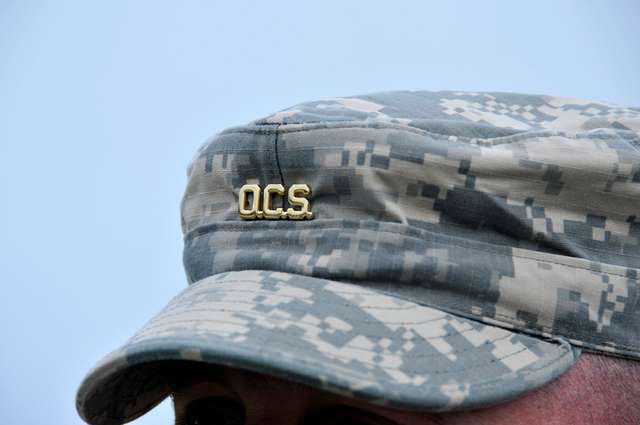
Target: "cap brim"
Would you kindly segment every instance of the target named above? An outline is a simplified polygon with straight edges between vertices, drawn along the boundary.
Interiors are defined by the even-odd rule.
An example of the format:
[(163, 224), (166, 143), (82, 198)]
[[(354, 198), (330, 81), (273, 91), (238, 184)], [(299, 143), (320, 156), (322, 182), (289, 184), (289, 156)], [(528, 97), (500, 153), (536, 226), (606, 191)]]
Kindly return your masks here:
[(484, 406), (508, 400), (548, 383), (575, 363), (580, 353), (563, 340), (538, 338), (454, 315), (353, 284), (277, 272), (249, 270), (215, 275), (190, 285), (122, 347), (108, 355), (85, 378), (77, 392), (77, 408), (81, 416), (91, 424), (111, 424), (128, 422), (145, 413), (169, 395), (169, 385), (158, 361), (187, 360), (226, 365), (261, 372), (390, 407), (426, 411), (458, 410)]

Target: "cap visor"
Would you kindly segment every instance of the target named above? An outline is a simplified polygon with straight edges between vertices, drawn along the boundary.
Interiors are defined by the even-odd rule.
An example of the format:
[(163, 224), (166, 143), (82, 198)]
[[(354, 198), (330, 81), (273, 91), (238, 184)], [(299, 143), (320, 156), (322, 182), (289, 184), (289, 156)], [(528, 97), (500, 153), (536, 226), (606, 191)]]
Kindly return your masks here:
[(91, 424), (111, 424), (128, 422), (145, 413), (169, 394), (169, 385), (158, 361), (189, 360), (233, 366), (299, 382), (333, 392), (396, 408), (426, 411), (459, 410), (485, 406), (507, 400), (548, 383), (575, 363), (579, 353), (563, 340), (538, 338), (457, 316), (356, 285), (286, 273), (251, 270), (214, 275), (190, 285), (122, 347), (108, 355), (86, 376), (78, 391), (76, 403), (80, 415)]

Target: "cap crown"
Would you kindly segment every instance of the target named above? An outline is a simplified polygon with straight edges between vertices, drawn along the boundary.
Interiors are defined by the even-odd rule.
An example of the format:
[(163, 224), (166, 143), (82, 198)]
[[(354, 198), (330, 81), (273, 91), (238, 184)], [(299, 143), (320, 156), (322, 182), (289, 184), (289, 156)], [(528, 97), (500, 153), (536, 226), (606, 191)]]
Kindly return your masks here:
[[(457, 314), (542, 335), (558, 335), (590, 350), (640, 358), (640, 293), (638, 286), (640, 255), (640, 110), (578, 99), (503, 93), (422, 92), (390, 92), (304, 103), (243, 126), (223, 131), (202, 146), (188, 168), (189, 180), (182, 203), (182, 224), (185, 235), (184, 263), (190, 283), (220, 272), (249, 269), (274, 270), (357, 283)], [(261, 197), (266, 187), (308, 185), (311, 220), (285, 220), (283, 216), (247, 221), (241, 214), (240, 192), (244, 185), (258, 185)], [(291, 209), (289, 197), (279, 194), (265, 198), (272, 209)]]

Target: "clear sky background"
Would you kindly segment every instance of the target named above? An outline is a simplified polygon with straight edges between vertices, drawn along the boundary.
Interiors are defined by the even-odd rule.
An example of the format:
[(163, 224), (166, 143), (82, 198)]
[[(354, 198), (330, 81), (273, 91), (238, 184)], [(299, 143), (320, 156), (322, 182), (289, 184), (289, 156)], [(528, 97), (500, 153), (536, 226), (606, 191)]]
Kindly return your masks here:
[[(181, 260), (182, 241), (179, 225), (179, 203), (186, 180), (186, 165), (198, 146), (211, 134), (305, 100), (394, 89), (444, 89), (506, 91), (574, 96), (640, 107), (640, 1), (536, 1), (527, 6), (515, 1), (364, 2), (330, 1), (312, 2), (180, 1), (173, 4), (159, 1), (45, 2), (0, 0), (0, 331), (0, 424), (81, 424), (74, 407), (75, 390), (85, 373), (102, 356), (122, 343), (186, 285)], [(171, 424), (173, 418), (167, 401), (134, 424)]]

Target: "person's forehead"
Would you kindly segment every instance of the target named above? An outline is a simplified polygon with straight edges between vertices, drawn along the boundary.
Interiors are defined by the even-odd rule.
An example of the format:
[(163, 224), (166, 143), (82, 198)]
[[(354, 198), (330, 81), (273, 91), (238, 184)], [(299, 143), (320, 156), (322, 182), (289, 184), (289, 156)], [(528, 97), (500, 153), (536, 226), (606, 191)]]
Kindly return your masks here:
[[(423, 424), (423, 425), (440, 424), (443, 417), (454, 419), (462, 415), (458, 413), (445, 413), (421, 412), (396, 409), (367, 402), (356, 398), (325, 391), (289, 380), (274, 377), (263, 373), (209, 364), (183, 364), (183, 369), (177, 372), (172, 395), (176, 416), (181, 416), (190, 402), (207, 397), (224, 397), (233, 399), (242, 403), (247, 411), (260, 409), (262, 405), (277, 405), (276, 409), (302, 414), (307, 411), (320, 411), (331, 408), (344, 407), (363, 412), (368, 412), (404, 425)], [(463, 413), (462, 417), (478, 415), (487, 416), (505, 408), (509, 403), (499, 406), (493, 406)]]
[(265, 374), (238, 369), (197, 363), (183, 363), (184, 369), (177, 368), (175, 373), (178, 378), (174, 394), (174, 406), (178, 415), (183, 411), (190, 401), (209, 396), (229, 397), (241, 402), (250, 411), (260, 405), (274, 406), (276, 410), (289, 409), (298, 413), (310, 410), (343, 406), (369, 412), (403, 425), (458, 424), (466, 423), (483, 424), (530, 424), (553, 419), (558, 423), (603, 423), (628, 424), (635, 423), (632, 418), (640, 413), (640, 409), (631, 402), (640, 395), (639, 381), (640, 369), (635, 364), (621, 360), (614, 360), (591, 354), (583, 354), (576, 366), (564, 375), (542, 388), (510, 401), (495, 405), (466, 411), (436, 413), (404, 410), (381, 406), (351, 397), (347, 397), (324, 391), (285, 379), (275, 378)]
[(319, 412), (332, 408), (341, 407), (353, 409), (357, 412), (368, 413), (397, 422), (399, 424), (414, 424), (416, 420), (434, 416), (420, 413), (388, 409), (353, 398), (321, 390), (289, 380), (277, 378), (261, 373), (232, 368), (221, 367), (216, 365), (198, 365), (188, 370), (176, 384), (172, 395), (176, 417), (182, 416), (190, 402), (207, 397), (223, 397), (233, 399), (242, 403), (248, 412), (259, 410), (265, 405), (276, 403), (278, 410), (302, 416), (311, 411)]

